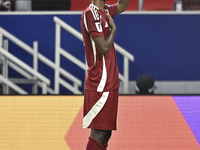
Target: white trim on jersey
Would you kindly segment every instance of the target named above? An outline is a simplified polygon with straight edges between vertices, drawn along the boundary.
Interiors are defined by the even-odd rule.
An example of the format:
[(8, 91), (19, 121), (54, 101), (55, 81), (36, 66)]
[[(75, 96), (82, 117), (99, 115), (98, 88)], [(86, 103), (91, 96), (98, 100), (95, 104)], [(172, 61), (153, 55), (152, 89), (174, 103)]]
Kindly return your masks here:
[(104, 56), (102, 54), (103, 62), (103, 68), (101, 80), (97, 88), (97, 92), (103, 92), (107, 79), (107, 73), (106, 69), (105, 60)]
[(96, 63), (96, 48), (95, 43), (92, 39), (91, 37), (92, 49), (93, 49), (94, 61), (94, 66)]
[(87, 33), (88, 31), (88, 29), (86, 20), (85, 11), (84, 14), (84, 22)]
[(97, 115), (101, 110), (105, 104), (108, 98), (109, 94), (109, 92), (103, 92), (102, 96), (101, 97), (94, 105), (88, 113), (84, 116), (83, 121), (83, 128), (87, 128), (91, 123), (92, 121)]
[(92, 4), (91, 5), (90, 3), (89, 8), (91, 11), (95, 20), (99, 20), (99, 15), (97, 11), (99, 8), (96, 6)]
[[(94, 41), (93, 42), (92, 37), (91, 39), (90, 37), (92, 46), (94, 58), (94, 66), (96, 63), (96, 47)], [(86, 20), (85, 11), (84, 14), (84, 23), (86, 31), (88, 32), (88, 29)]]

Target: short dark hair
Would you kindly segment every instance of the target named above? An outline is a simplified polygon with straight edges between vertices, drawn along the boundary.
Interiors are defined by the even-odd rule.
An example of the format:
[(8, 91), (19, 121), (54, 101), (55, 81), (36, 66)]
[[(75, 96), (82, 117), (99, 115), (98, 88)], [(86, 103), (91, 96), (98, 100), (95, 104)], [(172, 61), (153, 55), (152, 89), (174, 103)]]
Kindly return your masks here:
[(154, 82), (154, 80), (151, 76), (147, 75), (143, 75), (139, 77), (136, 82), (135, 89), (138, 95), (139, 94), (153, 94), (155, 87), (156, 89)]

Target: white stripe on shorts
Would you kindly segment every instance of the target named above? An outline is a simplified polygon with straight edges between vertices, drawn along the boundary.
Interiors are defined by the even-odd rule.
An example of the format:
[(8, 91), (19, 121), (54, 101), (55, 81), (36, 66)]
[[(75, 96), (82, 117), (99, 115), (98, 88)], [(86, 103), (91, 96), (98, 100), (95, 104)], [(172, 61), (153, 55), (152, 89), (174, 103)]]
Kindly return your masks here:
[(97, 115), (103, 107), (107, 100), (109, 95), (109, 92), (103, 92), (102, 96), (101, 97), (94, 105), (91, 109), (85, 116), (83, 119), (83, 128), (87, 128), (91, 123), (92, 121)]

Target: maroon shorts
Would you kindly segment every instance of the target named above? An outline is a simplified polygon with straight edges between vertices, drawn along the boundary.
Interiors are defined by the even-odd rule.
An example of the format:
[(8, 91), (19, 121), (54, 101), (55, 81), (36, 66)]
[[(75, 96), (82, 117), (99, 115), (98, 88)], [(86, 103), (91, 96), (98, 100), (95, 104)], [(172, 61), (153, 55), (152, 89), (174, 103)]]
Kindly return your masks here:
[(117, 109), (118, 107), (118, 98), (119, 92), (118, 88), (114, 90), (109, 92), (99, 92), (87, 90), (85, 90), (84, 97), (84, 108), (83, 112), (84, 116), (83, 121), (83, 128), (88, 128), (106, 130), (116, 130)]

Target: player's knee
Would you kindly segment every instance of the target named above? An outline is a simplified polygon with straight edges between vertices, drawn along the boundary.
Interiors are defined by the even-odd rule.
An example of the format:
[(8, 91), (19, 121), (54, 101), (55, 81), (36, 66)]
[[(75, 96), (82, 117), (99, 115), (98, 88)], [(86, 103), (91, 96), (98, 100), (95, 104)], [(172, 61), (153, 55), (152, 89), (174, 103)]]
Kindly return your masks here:
[(112, 131), (110, 130), (109, 129), (106, 133), (103, 143), (106, 144), (107, 144), (112, 134)]
[(106, 131), (102, 130), (100, 130), (92, 129), (91, 136), (91, 137), (97, 141), (98, 142), (102, 144), (104, 140), (106, 135)]

